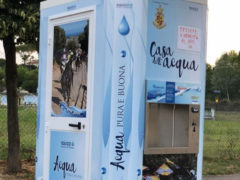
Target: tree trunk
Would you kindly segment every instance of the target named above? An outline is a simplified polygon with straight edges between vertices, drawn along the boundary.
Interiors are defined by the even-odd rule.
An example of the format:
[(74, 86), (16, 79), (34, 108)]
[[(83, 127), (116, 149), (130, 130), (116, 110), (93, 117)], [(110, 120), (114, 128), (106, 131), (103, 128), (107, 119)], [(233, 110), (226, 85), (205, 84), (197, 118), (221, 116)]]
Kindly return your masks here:
[(3, 39), (3, 44), (5, 52), (6, 60), (6, 67), (5, 71), (6, 75), (7, 100), (7, 111), (8, 109), (7, 115), (8, 121), (7, 119), (8, 135), (8, 152), (7, 167), (7, 171), (10, 173), (15, 173), (21, 171), (20, 150), (20, 142), (19, 129), (18, 116), (17, 95), (17, 76), (16, 55), (16, 50), (14, 40), (14, 35), (9, 35)]
[(227, 89), (227, 99), (229, 103), (230, 101), (230, 100), (228, 88)]

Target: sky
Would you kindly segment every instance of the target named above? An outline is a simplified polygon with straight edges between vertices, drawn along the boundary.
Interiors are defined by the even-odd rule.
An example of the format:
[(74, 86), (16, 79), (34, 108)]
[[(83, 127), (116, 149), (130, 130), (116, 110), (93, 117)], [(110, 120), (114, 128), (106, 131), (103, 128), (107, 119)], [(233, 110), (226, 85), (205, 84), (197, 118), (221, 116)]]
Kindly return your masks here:
[(80, 33), (84, 32), (84, 28), (87, 24), (87, 20), (82, 20), (84, 21), (80, 21), (66, 24), (62, 25), (59, 26), (64, 29), (67, 37), (71, 36), (75, 36), (80, 34)]
[(237, 53), (240, 49), (240, 0), (208, 0), (208, 30), (207, 53), (207, 62), (214, 66), (216, 59), (219, 59), (223, 53), (228, 52), (234, 49)]
[[(240, 9), (240, 0), (208, 0), (208, 25), (207, 56), (207, 62), (214, 66), (216, 60), (220, 58), (223, 53), (231, 51), (231, 50), (240, 51)], [(4, 58), (4, 55), (1, 42), (0, 43), (0, 58)], [(68, 26), (66, 30), (69, 32), (68, 30), (73, 29), (71, 30), (77, 29), (72, 26)], [(81, 23), (81, 27), (85, 26)]]

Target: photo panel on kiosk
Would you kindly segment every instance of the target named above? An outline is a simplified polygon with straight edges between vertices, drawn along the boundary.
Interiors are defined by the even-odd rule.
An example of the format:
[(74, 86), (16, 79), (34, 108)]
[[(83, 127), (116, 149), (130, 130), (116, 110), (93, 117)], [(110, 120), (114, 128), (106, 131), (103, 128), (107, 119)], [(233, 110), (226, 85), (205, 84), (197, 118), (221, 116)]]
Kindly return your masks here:
[[(46, 105), (45, 109), (48, 126), (48, 134), (45, 138), (45, 143), (49, 151), (45, 158), (49, 162), (47, 168), (48, 179), (88, 179), (91, 140), (90, 142), (92, 114), (93, 77), (94, 57), (94, 50), (95, 8), (87, 8), (86, 9), (78, 10), (51, 16), (49, 17), (48, 34), (47, 67)], [(62, 168), (65, 163), (66, 169)]]

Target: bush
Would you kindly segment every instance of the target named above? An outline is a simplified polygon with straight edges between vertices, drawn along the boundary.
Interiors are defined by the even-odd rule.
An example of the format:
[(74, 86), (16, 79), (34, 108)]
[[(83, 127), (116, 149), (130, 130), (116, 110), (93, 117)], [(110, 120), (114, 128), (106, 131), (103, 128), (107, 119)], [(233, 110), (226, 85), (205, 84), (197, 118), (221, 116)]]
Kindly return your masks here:
[(24, 66), (19, 66), (18, 69), (18, 87), (21, 87), (26, 90), (30, 92), (31, 93), (36, 93), (38, 84), (38, 69), (30, 70), (28, 70), (28, 68)]

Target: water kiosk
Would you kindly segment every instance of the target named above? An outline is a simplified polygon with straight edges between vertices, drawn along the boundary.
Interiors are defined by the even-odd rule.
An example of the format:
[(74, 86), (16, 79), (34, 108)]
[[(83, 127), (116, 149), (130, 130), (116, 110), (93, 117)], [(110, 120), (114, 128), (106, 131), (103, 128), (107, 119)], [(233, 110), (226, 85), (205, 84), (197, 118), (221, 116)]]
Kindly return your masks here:
[[(140, 0), (136, 1), (128, 0), (49, 0), (41, 3), (40, 50), (39, 81), (39, 95), (37, 121), (36, 180), (80, 179), (85, 180), (112, 180), (153, 179), (177, 177), (175, 170), (167, 165), (176, 163), (175, 167), (181, 167), (175, 160), (179, 157), (185, 163), (184, 168), (197, 172), (196, 178), (201, 180), (202, 174), (203, 132), (203, 122), (205, 82), (206, 22), (207, 0)], [(143, 165), (148, 165), (148, 159), (152, 159), (159, 168), (151, 167), (148, 173), (144, 172)], [(184, 158), (188, 158), (192, 162), (189, 166)], [(191, 179), (186, 175), (182, 174), (180, 178)], [(165, 157), (166, 163), (161, 162), (160, 157)]]

